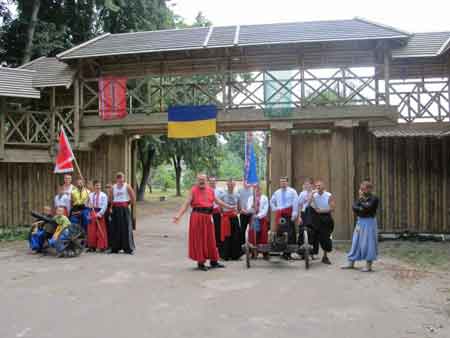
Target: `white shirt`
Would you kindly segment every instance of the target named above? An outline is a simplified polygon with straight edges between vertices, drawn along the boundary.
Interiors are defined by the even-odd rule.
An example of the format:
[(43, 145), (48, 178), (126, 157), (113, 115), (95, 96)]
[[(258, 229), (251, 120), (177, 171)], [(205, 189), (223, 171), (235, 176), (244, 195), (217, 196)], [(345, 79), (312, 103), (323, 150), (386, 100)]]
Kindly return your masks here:
[(122, 186), (123, 187), (119, 187), (117, 184), (113, 185), (112, 192), (113, 190), (113, 202), (129, 202), (130, 200), (130, 198), (128, 192), (128, 186), (125, 182)]
[[(223, 197), (225, 193), (222, 189), (218, 188), (216, 188), (214, 189), (215, 197), (219, 199), (219, 200), (223, 200)], [(218, 206), (214, 201), (213, 206), (213, 208), (217, 208)]]
[(238, 191), (239, 201), (239, 207), (242, 209), (246, 209), (249, 214), (253, 214), (255, 212), (254, 208), (253, 203), (249, 203), (250, 198), (253, 198), (253, 189), (254, 188), (251, 187), (247, 188), (243, 188)]
[(91, 192), (89, 195), (89, 205), (96, 209), (99, 207), (100, 211), (96, 213), (102, 216), (103, 216), (107, 209), (108, 205), (108, 196), (103, 192), (99, 192), (98, 196), (96, 192)]
[[(297, 200), (295, 203), (293, 210), (293, 214), (297, 215), (296, 216), (301, 212), (305, 211), (305, 210), (309, 205), (309, 198), (311, 193), (312, 195), (312, 191), (309, 192), (305, 190), (303, 190), (299, 195)], [(300, 205), (302, 205), (301, 211), (300, 209)]]
[(67, 187), (63, 185), (62, 187), (63, 187), (64, 194), (66, 194), (69, 198), (70, 200), (71, 198), (72, 191), (74, 188), (75, 187), (71, 184)]
[(270, 205), (273, 211), (275, 211), (291, 207), (293, 207), (295, 203), (297, 200), (298, 196), (296, 192), (293, 188), (289, 187), (285, 188), (287, 189), (279, 189), (273, 193), (273, 194), (270, 201)]
[[(269, 209), (269, 204), (268, 197), (264, 195), (262, 195), (260, 196), (259, 207), (259, 211), (257, 215), (255, 216), (259, 219), (262, 219), (266, 217), (268, 213)], [(247, 209), (253, 208), (254, 207), (253, 200), (253, 196), (251, 196), (248, 201), (248, 204)]]
[(321, 209), (330, 209), (330, 205), (329, 202), (331, 195), (332, 194), (326, 191), (325, 191), (321, 194), (317, 193), (319, 192), (314, 193), (313, 198), (311, 203), (313, 207)]
[(71, 199), (68, 194), (64, 193), (62, 194), (57, 194), (54, 198), (54, 206), (55, 208), (62, 207), (66, 208), (67, 211), (70, 215), (71, 205)]

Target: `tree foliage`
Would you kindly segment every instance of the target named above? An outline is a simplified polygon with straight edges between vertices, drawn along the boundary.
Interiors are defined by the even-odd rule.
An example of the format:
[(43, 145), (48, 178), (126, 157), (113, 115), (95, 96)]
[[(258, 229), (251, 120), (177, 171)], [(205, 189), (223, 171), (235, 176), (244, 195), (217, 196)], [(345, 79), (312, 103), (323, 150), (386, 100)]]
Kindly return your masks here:
[[(28, 0), (0, 0), (0, 13), (2, 17), (0, 35), (0, 48), (6, 51), (1, 59), (10, 65), (19, 65), (24, 61), (45, 55), (52, 56), (75, 45), (79, 44), (105, 32), (119, 33), (143, 30), (149, 30), (174, 27), (175, 17), (166, 0)], [(17, 16), (13, 18), (11, 12), (11, 6), (17, 6)], [(37, 19), (36, 23), (32, 19), (38, 4)]]

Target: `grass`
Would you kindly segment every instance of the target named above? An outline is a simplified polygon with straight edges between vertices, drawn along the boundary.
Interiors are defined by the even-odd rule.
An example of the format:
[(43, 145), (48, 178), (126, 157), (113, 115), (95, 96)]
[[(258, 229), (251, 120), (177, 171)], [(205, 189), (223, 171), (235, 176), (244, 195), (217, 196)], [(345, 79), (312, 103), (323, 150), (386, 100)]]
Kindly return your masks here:
[[(406, 263), (413, 265), (418, 268), (423, 270), (434, 269), (450, 271), (450, 242), (416, 241), (408, 241), (383, 241), (379, 243), (379, 251), (381, 255), (394, 258)], [(335, 248), (340, 251), (348, 252), (350, 248), (351, 244), (346, 242), (337, 242)]]
[(450, 242), (433, 242), (429, 241), (425, 242), (415, 241), (386, 241), (380, 243), (380, 250), (382, 254), (395, 258), (423, 269), (430, 269), (450, 270)]
[(23, 226), (19, 226), (17, 227), (4, 227), (0, 228), (0, 242), (6, 242), (19, 241), (26, 240), (28, 236), (29, 231), (29, 227)]
[(172, 200), (179, 201), (184, 200), (185, 196), (186, 198), (187, 192), (185, 191), (181, 191), (182, 197), (176, 196), (176, 192), (175, 189), (168, 189), (167, 191), (163, 191), (159, 189), (153, 189), (153, 193), (146, 192), (145, 196), (145, 200), (151, 202), (159, 202), (161, 198), (161, 197), (165, 197), (166, 200), (169, 200), (174, 201)]

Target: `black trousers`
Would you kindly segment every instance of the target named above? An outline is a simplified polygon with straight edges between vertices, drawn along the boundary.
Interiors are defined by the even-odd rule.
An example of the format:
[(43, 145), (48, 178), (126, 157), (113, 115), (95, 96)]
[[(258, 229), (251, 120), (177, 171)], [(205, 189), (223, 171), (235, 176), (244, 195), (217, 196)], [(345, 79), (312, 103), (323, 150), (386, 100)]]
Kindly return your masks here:
[(331, 235), (334, 229), (334, 221), (330, 213), (322, 214), (316, 213), (318, 212), (313, 211), (312, 217), (313, 223), (314, 237), (313, 235), (314, 240), (318, 243), (324, 252), (332, 252), (332, 242)]
[(122, 250), (127, 253), (132, 253), (135, 249), (134, 239), (133, 236), (132, 223), (130, 211), (128, 207), (119, 207), (113, 206), (112, 211), (111, 234), (111, 242), (110, 246), (113, 253), (116, 253)]
[(220, 253), (223, 242), (222, 244), (221, 240), (221, 214), (219, 213), (213, 213), (213, 221), (215, 229), (215, 233), (216, 245)]
[(231, 232), (230, 236), (225, 239), (222, 245), (221, 252), (219, 251), (221, 258), (225, 260), (238, 260), (242, 256), (241, 233), (240, 228), (239, 221), (238, 217), (230, 218)]
[(244, 244), (245, 242), (245, 236), (247, 228), (251, 221), (253, 214), (240, 214), (239, 217), (240, 224), (241, 230), (241, 244)]

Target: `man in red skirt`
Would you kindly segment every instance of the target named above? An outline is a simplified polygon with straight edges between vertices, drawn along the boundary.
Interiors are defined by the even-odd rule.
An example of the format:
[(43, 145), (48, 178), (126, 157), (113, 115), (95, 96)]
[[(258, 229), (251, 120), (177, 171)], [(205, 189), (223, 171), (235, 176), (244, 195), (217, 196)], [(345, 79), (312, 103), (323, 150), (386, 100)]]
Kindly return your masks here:
[(210, 260), (210, 268), (222, 268), (225, 266), (218, 262), (219, 258), (216, 242), (214, 225), (212, 221), (213, 205), (215, 203), (223, 207), (231, 209), (235, 207), (225, 203), (216, 197), (213, 189), (207, 186), (207, 176), (201, 173), (197, 177), (197, 184), (193, 186), (186, 200), (173, 220), (174, 223), (178, 223), (180, 219), (191, 205), (192, 211), (190, 216), (189, 229), (189, 248), (188, 252), (189, 258), (197, 262), (199, 270), (206, 271), (209, 269), (205, 264), (206, 260)]

